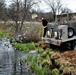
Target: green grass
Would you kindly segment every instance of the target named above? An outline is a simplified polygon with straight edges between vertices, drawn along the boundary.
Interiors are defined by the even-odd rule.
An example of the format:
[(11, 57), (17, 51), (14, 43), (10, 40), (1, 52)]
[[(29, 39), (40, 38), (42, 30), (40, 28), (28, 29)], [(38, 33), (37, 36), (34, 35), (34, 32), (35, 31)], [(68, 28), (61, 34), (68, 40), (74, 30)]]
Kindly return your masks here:
[(29, 62), (32, 61), (32, 55), (28, 55), (27, 57), (23, 59), (25, 62)]
[(0, 38), (11, 38), (13, 35), (4, 31), (0, 31)]
[(36, 48), (36, 44), (32, 42), (33, 43), (28, 43), (24, 44), (15, 42), (12, 43), (15, 49), (16, 48), (17, 50), (21, 50), (22, 51), (27, 52), (31, 50), (35, 50)]
[(0, 30), (0, 38), (10, 38), (10, 40), (13, 36), (13, 34), (12, 33), (8, 33), (4, 31)]
[(40, 66), (38, 63), (38, 58), (40, 57), (36, 56), (35, 57), (31, 56), (33, 57), (29, 56), (25, 59), (24, 60), (24, 61), (29, 63), (29, 65), (30, 71), (37, 75), (50, 75), (51, 73), (50, 69), (48, 69), (50, 68), (46, 66), (44, 67)]
[(6, 33), (1, 31), (0, 32), (0, 36), (1, 38), (6, 36)]

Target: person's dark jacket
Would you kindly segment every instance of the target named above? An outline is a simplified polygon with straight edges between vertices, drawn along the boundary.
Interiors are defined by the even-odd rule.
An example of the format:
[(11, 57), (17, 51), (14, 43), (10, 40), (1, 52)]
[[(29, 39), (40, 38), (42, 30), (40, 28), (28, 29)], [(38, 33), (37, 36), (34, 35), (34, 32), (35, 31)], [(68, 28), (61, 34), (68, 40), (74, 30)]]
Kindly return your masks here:
[(47, 26), (47, 22), (48, 23), (46, 19), (43, 19), (42, 21), (42, 25), (45, 26)]

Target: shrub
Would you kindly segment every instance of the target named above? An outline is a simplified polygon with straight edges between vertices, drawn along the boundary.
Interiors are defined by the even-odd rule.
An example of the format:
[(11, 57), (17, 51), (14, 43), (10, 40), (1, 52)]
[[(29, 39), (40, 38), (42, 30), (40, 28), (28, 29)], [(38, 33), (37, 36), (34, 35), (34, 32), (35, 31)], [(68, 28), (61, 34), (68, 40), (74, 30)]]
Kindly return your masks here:
[(26, 43), (31, 42), (39, 42), (37, 41), (41, 40), (42, 35), (43, 31), (43, 26), (39, 23), (34, 23), (30, 22), (24, 26), (23, 29), (24, 33), (23, 31), (23, 36), (27, 38), (23, 38), (22, 41), (22, 42)]
[(57, 60), (55, 60), (55, 62), (54, 66), (59, 69), (60, 67), (60, 62)]
[(41, 73), (40, 75), (50, 75), (50, 69), (46, 66), (42, 68)]
[(59, 75), (59, 70), (56, 68), (52, 70), (52, 75)]
[(62, 73), (65, 66), (61, 65), (59, 69), (60, 73)]
[(69, 67), (65, 67), (63, 70), (63, 75), (70, 75), (71, 73), (71, 71)]
[(49, 67), (53, 64), (52, 63), (50, 60), (46, 59), (45, 58), (42, 62), (42, 67), (46, 66)]
[(44, 51), (41, 55), (41, 57), (45, 58), (46, 56), (47, 58), (47, 52)]
[(6, 36), (6, 33), (1, 31), (0, 32), (0, 36), (1, 38)]
[(40, 47), (38, 47), (37, 50), (38, 53), (41, 54), (44, 52), (44, 49)]

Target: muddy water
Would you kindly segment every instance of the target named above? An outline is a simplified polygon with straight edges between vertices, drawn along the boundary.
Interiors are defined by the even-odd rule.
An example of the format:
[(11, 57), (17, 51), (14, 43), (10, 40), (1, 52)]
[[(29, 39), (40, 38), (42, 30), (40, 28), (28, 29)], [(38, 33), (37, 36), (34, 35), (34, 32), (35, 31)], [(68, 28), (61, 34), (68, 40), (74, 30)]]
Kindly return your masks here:
[(14, 49), (10, 43), (9, 39), (3, 38), (5, 39), (0, 39), (0, 75), (35, 75), (33, 74), (28, 71), (28, 67), (26, 63), (25, 63), (20, 59), (26, 56), (28, 55), (22, 52), (20, 52)]

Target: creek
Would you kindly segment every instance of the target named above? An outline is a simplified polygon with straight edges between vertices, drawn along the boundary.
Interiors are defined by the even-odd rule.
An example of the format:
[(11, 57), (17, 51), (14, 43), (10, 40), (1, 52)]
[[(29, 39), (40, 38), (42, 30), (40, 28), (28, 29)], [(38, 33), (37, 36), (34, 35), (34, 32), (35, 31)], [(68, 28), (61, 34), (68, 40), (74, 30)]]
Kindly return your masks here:
[(2, 38), (1, 40), (0, 38), (0, 75), (34, 75), (34, 74), (29, 72), (28, 69), (28, 67), (26, 63), (22, 61), (22, 58), (26, 57), (31, 53), (25, 54), (25, 53), (14, 49), (10, 42), (10, 40), (6, 38)]

